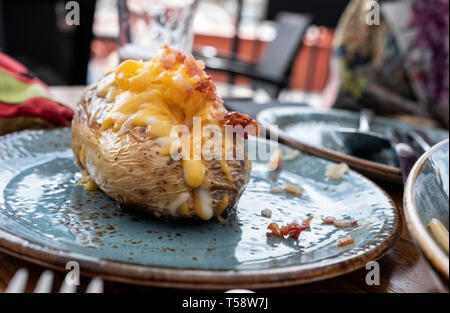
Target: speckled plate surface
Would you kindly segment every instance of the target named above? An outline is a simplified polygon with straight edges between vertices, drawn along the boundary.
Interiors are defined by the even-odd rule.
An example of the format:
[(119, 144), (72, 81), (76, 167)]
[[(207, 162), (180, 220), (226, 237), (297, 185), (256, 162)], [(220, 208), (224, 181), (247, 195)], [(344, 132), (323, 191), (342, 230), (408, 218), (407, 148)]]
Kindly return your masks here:
[[(322, 110), (305, 107), (284, 107), (280, 106), (266, 109), (258, 113), (257, 120), (266, 125), (279, 125), (279, 137), (281, 141), (315, 155), (337, 162), (345, 162), (354, 169), (364, 174), (377, 179), (398, 183), (402, 183), (402, 176), (395, 153), (392, 148), (386, 148), (379, 152), (364, 156), (352, 155), (332, 132), (339, 128), (358, 128), (359, 120), (359, 115), (353, 112), (341, 110)], [(448, 138), (449, 132), (439, 129), (412, 125), (399, 121), (381, 117), (377, 117), (372, 121), (371, 130), (390, 139), (393, 128), (407, 135), (413, 127), (423, 131), (436, 143)]]
[[(70, 147), (70, 129), (58, 129), (50, 131), (27, 131), (0, 137), (0, 250), (27, 260), (62, 270), (68, 260), (80, 261), (81, 271), (87, 275), (96, 275), (108, 279), (133, 283), (183, 288), (213, 288), (220, 289), (240, 287), (256, 288), (291, 285), (319, 280), (343, 274), (364, 266), (368, 261), (378, 258), (394, 244), (400, 232), (398, 212), (389, 197), (370, 181), (352, 170), (339, 182), (327, 180), (324, 172), (332, 163), (313, 156), (301, 155), (293, 160), (284, 162), (276, 180), (278, 183), (289, 182), (303, 188), (301, 197), (269, 193), (275, 174), (269, 171), (266, 161), (253, 161), (252, 178), (238, 205), (237, 210), (224, 225), (216, 221), (204, 222), (170, 222), (147, 217), (123, 210), (101, 191), (86, 191), (75, 184), (81, 174), (74, 161)], [(267, 234), (266, 226), (273, 221), (283, 224), (301, 220), (310, 214), (314, 215), (310, 230), (302, 233), (299, 240), (277, 238)], [(359, 226), (350, 230), (322, 224), (320, 217), (331, 216), (358, 219)], [(343, 247), (337, 247), (337, 241), (350, 232), (356, 244)], [(272, 218), (261, 217), (261, 209), (272, 209)], [(266, 149), (269, 144), (261, 139), (257, 147)]]

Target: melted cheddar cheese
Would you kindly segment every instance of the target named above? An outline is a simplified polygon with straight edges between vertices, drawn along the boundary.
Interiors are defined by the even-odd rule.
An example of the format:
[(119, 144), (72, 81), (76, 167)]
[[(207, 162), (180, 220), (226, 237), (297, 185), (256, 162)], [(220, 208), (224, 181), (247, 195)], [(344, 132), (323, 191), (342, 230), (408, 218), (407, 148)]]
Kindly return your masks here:
[(84, 187), (84, 189), (88, 190), (89, 191), (94, 191), (98, 190), (98, 187), (87, 172), (88, 171), (83, 171), (82, 176), (78, 184)]
[(229, 204), (229, 199), (228, 194), (225, 194), (220, 202), (217, 207), (216, 212), (215, 211), (216, 216), (221, 223), (225, 222), (225, 220), (221, 216), (223, 212)]
[[(221, 99), (216, 95), (215, 88), (209, 76), (203, 71), (204, 66), (203, 62), (197, 61), (191, 57), (165, 47), (151, 60), (145, 62), (141, 61), (127, 60), (120, 64), (116, 71), (105, 76), (97, 86), (97, 96), (103, 97), (108, 101), (112, 102), (112, 107), (101, 123), (101, 130), (117, 132), (124, 128), (139, 126), (146, 127), (148, 135), (162, 139), (170, 137), (173, 126), (178, 125), (186, 125), (190, 131), (188, 142), (182, 143), (190, 145), (189, 156), (183, 155), (181, 162), (185, 184), (192, 189), (194, 208), (197, 215), (201, 218), (207, 220), (216, 215), (220, 216), (228, 204), (228, 196), (220, 203), (218, 208), (212, 208), (212, 200), (208, 190), (208, 184), (206, 180), (204, 159), (193, 156), (194, 145), (202, 144), (203, 138), (193, 138), (194, 118), (200, 118), (202, 125), (211, 124), (217, 125), (223, 128), (223, 118), (227, 112), (223, 107)], [(222, 161), (220, 166), (227, 180), (232, 182), (233, 178), (226, 162)], [(161, 139), (159, 153), (163, 156), (170, 155), (171, 143), (163, 144)], [(188, 203), (185, 202), (179, 206), (179, 210), (186, 215), (190, 215)]]

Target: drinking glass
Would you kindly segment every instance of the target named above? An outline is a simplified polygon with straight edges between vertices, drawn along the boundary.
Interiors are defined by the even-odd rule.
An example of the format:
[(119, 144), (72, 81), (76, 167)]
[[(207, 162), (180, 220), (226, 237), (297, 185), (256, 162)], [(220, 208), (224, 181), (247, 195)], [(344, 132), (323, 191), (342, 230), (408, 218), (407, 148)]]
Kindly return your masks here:
[(128, 59), (139, 59), (146, 60), (150, 59), (161, 46), (166, 45), (190, 53), (192, 49), (193, 38), (192, 25), (193, 19), (199, 0), (118, 0), (119, 22), (120, 29), (118, 53), (121, 61)]

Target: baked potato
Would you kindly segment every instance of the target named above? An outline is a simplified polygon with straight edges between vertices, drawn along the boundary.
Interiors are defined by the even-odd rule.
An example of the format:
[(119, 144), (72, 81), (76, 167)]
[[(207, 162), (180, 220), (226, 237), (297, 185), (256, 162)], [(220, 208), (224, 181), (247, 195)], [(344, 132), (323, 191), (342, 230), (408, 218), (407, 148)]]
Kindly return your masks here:
[[(89, 190), (98, 188), (125, 207), (139, 210), (153, 214), (158, 217), (189, 218), (193, 217), (208, 220), (215, 216), (221, 220), (223, 215), (235, 206), (250, 179), (251, 163), (245, 151), (242, 158), (237, 157), (236, 149), (238, 142), (236, 135), (230, 140), (221, 140), (223, 149), (218, 156), (225, 156), (225, 151), (232, 151), (227, 158), (205, 158), (205, 154), (194, 155), (196, 144), (205, 149), (207, 137), (195, 133), (196, 119), (202, 124), (217, 127), (223, 135), (227, 126), (252, 126), (253, 132), (257, 133), (257, 124), (245, 114), (226, 111), (211, 79), (204, 71), (204, 64), (181, 52), (164, 47), (149, 61), (125, 60), (116, 70), (105, 75), (99, 82), (88, 87), (79, 101), (72, 123), (72, 149), (78, 165), (83, 169), (83, 177), (80, 182)], [(174, 130), (174, 125), (190, 131), (180, 138), (180, 133)]]

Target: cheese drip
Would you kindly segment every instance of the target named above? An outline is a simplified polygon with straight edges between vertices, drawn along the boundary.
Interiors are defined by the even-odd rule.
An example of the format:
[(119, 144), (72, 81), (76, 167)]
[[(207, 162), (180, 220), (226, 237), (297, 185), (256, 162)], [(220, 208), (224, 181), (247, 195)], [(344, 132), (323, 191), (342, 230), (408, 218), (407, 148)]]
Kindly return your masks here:
[(82, 176), (79, 182), (77, 183), (81, 186), (83, 186), (83, 188), (89, 191), (94, 191), (98, 190), (98, 186), (95, 183), (91, 178), (89, 174), (85, 171), (83, 171)]
[(78, 164), (83, 171), (82, 172), (82, 176), (78, 183), (78, 184), (84, 188), (89, 191), (93, 191), (98, 190), (98, 186), (96, 184), (91, 178), (89, 174), (85, 169), (86, 165), (86, 156), (85, 147), (83, 144), (80, 149), (79, 156), (79, 160)]

